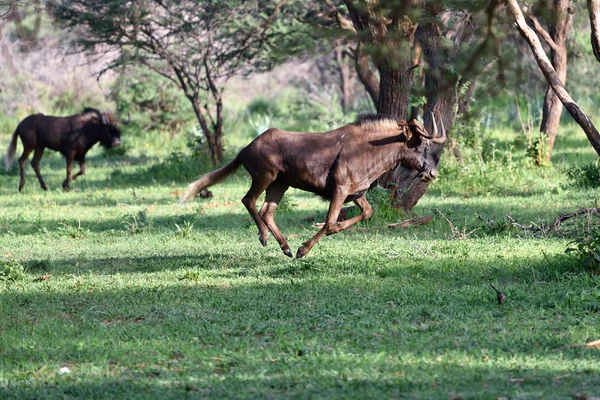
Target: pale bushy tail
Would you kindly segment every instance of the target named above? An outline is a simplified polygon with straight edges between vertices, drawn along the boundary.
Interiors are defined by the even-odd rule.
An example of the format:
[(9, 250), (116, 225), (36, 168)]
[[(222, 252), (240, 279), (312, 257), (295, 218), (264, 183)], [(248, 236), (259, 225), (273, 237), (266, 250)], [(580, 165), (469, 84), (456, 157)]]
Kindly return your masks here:
[(7, 172), (10, 168), (13, 162), (16, 151), (17, 145), (17, 141), (18, 135), (16, 130), (13, 135), (10, 143), (6, 153), (5, 162), (5, 168)]
[(186, 192), (181, 198), (179, 202), (182, 205), (194, 197), (203, 190), (222, 181), (232, 174), (237, 170), (241, 163), (239, 155), (237, 157), (221, 168), (203, 175), (197, 180), (188, 185)]

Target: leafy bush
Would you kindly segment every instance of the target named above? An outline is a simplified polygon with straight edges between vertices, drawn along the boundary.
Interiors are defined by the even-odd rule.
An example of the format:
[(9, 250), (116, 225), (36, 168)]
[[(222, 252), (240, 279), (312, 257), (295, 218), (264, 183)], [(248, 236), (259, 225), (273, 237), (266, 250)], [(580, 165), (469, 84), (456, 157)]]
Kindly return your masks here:
[(579, 187), (587, 188), (591, 188), (600, 186), (600, 165), (598, 161), (597, 161), (581, 166), (575, 165), (571, 167), (566, 170), (566, 174), (569, 182), (573, 185)]
[(142, 67), (138, 67), (129, 70), (115, 81), (114, 87), (117, 109), (127, 111), (131, 113), (132, 126), (127, 128), (130, 132), (136, 132), (152, 130), (167, 134), (171, 137), (183, 127), (187, 126), (191, 120), (195, 120), (190, 104), (181, 91), (172, 83), (157, 74)]
[(585, 266), (590, 270), (597, 273), (600, 272), (600, 225), (591, 229), (583, 231), (572, 240), (566, 250), (567, 253), (575, 253), (582, 261)]
[(375, 221), (393, 222), (404, 216), (404, 213), (401, 209), (393, 207), (391, 199), (391, 190), (385, 188), (381, 186), (375, 186), (367, 191), (366, 196), (367, 200), (373, 209), (373, 216)]
[(6, 281), (13, 282), (19, 280), (25, 279), (25, 270), (23, 266), (19, 262), (15, 260), (10, 260), (8, 261), (0, 261), (0, 281)]

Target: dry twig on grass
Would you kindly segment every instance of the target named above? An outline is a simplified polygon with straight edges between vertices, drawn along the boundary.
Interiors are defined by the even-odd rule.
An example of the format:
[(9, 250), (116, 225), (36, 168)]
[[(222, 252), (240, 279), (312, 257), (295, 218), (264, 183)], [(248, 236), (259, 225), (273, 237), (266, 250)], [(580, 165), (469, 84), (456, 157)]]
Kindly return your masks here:
[(454, 225), (439, 209), (435, 212), (447, 221), (451, 230), (452, 234), (449, 238), (450, 239), (457, 239), (461, 240), (468, 239), (468, 237), (476, 231), (479, 229), (477, 228), (470, 230), (472, 231), (467, 231), (468, 227), (465, 227), (461, 230), (455, 226)]
[(399, 228), (404, 228), (418, 226), (430, 223), (432, 221), (432, 217), (430, 216), (424, 216), (426, 217), (421, 217), (409, 219), (396, 223), (388, 224), (387, 227), (392, 229)]
[(519, 229), (530, 232), (535, 235), (540, 235), (544, 237), (550, 233), (559, 233), (562, 223), (574, 217), (578, 216), (585, 215), (589, 218), (592, 214), (596, 214), (600, 215), (600, 208), (583, 208), (573, 212), (561, 214), (551, 223), (546, 223), (538, 217), (537, 223), (531, 222), (528, 226), (520, 224), (508, 214), (505, 216), (511, 221), (510, 225)]

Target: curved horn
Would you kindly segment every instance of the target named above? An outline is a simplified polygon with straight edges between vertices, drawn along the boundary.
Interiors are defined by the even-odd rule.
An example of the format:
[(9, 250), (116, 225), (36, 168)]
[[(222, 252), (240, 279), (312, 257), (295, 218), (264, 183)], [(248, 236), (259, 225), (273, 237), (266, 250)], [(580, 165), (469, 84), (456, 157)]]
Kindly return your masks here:
[[(443, 119), (440, 119), (441, 129), (441, 133), (439, 137), (436, 137), (430, 141), (432, 141), (432, 143), (438, 144), (442, 144), (445, 143), (447, 139), (447, 135), (445, 130), (444, 128)], [(434, 121), (434, 131), (435, 129), (435, 119)]]
[(432, 134), (428, 134), (423, 132), (420, 133), (421, 137), (428, 139), (433, 139), (437, 138), (438, 134), (438, 129), (436, 124), (435, 119), (433, 112), (431, 112), (431, 116), (433, 125), (433, 132)]

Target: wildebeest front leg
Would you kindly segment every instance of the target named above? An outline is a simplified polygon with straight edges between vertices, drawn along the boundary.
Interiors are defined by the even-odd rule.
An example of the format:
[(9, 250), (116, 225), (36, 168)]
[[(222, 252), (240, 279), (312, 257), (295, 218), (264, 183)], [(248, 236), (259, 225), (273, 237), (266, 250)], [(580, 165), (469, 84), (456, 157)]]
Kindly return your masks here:
[(39, 168), (39, 164), (44, 152), (44, 148), (36, 148), (34, 154), (34, 156), (31, 163), (41, 187), (43, 190), (47, 191), (48, 189), (41, 175)]
[(321, 230), (311, 239), (303, 244), (297, 251), (296, 258), (301, 258), (307, 254), (311, 249), (321, 238), (323, 236), (332, 230), (337, 224), (337, 220), (341, 209), (348, 194), (346, 191), (338, 189), (332, 197), (326, 221)]
[(72, 178), (72, 180), (74, 180), (78, 177), (84, 174), (85, 174), (85, 160), (86, 159), (82, 158), (78, 161), (79, 163), (80, 169)]
[(292, 253), (286, 240), (275, 223), (274, 214), (279, 202), (288, 188), (288, 186), (276, 183), (272, 183), (266, 190), (265, 202), (261, 208), (260, 215), (263, 220), (279, 244), (282, 251), (289, 257), (293, 257)]
[(19, 193), (25, 185), (26, 182), (25, 177), (24, 169), (25, 167), (26, 161), (30, 154), (33, 149), (29, 148), (24, 148), (23, 152), (21, 156), (18, 161), (20, 169), (20, 181), (18, 189)]
[(364, 195), (354, 201), (356, 205), (360, 208), (361, 214), (344, 221), (337, 223), (325, 234), (329, 235), (337, 233), (346, 229), (351, 226), (360, 221), (365, 220), (370, 218), (372, 214), (372, 209), (370, 205), (367, 201)]
[(72, 170), (72, 165), (74, 160), (74, 156), (73, 154), (69, 154), (66, 158), (66, 178), (63, 183), (63, 187), (65, 191), (70, 191), (70, 181), (72, 180), (71, 176)]

